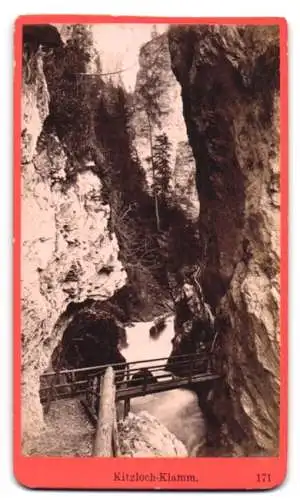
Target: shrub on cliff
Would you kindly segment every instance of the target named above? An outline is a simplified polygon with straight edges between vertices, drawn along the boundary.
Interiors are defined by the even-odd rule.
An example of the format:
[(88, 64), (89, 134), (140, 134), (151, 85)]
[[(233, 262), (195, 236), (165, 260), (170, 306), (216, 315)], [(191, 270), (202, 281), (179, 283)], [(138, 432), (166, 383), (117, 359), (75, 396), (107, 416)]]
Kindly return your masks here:
[(147, 159), (152, 165), (153, 169), (153, 176), (152, 187), (154, 195), (157, 197), (157, 205), (159, 211), (159, 206), (162, 201), (166, 202), (169, 196), (170, 182), (171, 177), (170, 160), (171, 155), (170, 152), (171, 144), (166, 133), (164, 131), (163, 133), (156, 135), (153, 141), (152, 156)]
[[(79, 161), (90, 154), (96, 146), (94, 127), (94, 114), (100, 91), (103, 85), (100, 77), (86, 74), (87, 64), (90, 63), (93, 44), (90, 32), (84, 25), (74, 25), (65, 46), (51, 55), (45, 57), (44, 68), (51, 99), (49, 120), (54, 128), (59, 138), (67, 147), (69, 154), (74, 157), (74, 161)], [(99, 73), (101, 70), (99, 58), (97, 62)]]
[[(132, 126), (132, 114), (135, 106), (143, 106), (142, 102), (137, 103), (125, 90), (120, 80), (119, 84), (115, 84), (112, 80), (102, 81), (101, 77), (85, 74), (93, 53), (91, 34), (85, 26), (73, 25), (69, 34), (66, 46), (45, 59), (45, 71), (51, 99), (50, 104), (50, 113), (47, 124), (51, 132), (52, 127), (64, 146), (68, 157), (66, 186), (72, 181), (80, 169), (85, 168), (86, 159), (94, 161), (93, 171), (100, 177), (103, 185), (103, 194), (111, 208), (110, 230), (117, 235), (120, 249), (120, 257), (126, 269), (128, 277), (127, 292), (127, 305), (122, 295), (122, 305), (126, 311), (143, 309), (160, 314), (167, 308), (170, 300), (168, 282), (168, 272), (174, 273), (188, 257), (195, 246), (194, 239), (195, 228), (188, 226), (186, 219), (180, 211), (174, 207), (168, 193), (170, 174), (169, 164), (170, 150), (169, 140), (166, 134), (156, 134), (152, 141), (152, 160), (154, 171), (154, 187), (152, 195), (148, 192), (145, 174), (133, 145), (136, 131)], [(150, 119), (150, 124), (159, 122), (160, 109), (158, 104), (162, 81), (157, 71), (153, 73), (152, 90), (146, 81), (143, 96)], [(161, 40), (158, 36), (154, 41), (156, 58), (160, 59)], [(99, 60), (97, 73), (102, 73)], [(167, 50), (165, 41), (162, 49)], [(185, 238), (180, 237), (184, 231)]]

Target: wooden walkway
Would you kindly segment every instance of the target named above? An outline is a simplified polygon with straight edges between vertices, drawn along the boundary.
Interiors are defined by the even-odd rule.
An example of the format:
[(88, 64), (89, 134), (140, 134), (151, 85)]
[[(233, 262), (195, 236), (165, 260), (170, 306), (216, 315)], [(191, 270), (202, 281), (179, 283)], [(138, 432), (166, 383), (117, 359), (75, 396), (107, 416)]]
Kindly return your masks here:
[[(150, 394), (162, 392), (179, 388), (186, 388), (201, 383), (215, 380), (220, 378), (220, 374), (216, 371), (213, 353), (194, 354), (175, 356), (171, 358), (161, 358), (137, 361), (129, 363), (106, 365), (45, 373), (40, 378), (41, 383), (40, 398), (46, 412), (50, 409), (51, 401), (70, 398), (79, 398), (83, 401), (86, 408), (91, 409), (90, 413), (97, 415), (98, 411), (101, 379), (109, 365), (113, 368), (115, 376), (114, 381), (116, 389), (116, 401), (125, 400), (124, 411), (124, 417), (128, 414), (130, 407), (130, 399)], [(172, 368), (172, 372), (166, 370)]]

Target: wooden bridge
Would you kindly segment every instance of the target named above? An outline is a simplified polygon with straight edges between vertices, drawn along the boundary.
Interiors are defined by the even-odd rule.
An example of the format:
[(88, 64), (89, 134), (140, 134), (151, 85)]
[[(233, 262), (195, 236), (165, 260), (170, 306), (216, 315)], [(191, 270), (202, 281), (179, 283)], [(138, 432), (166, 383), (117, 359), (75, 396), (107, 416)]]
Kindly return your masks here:
[(41, 377), (40, 401), (45, 405), (46, 413), (52, 401), (59, 399), (72, 398), (80, 398), (92, 415), (96, 416), (99, 403), (101, 377), (110, 365), (114, 371), (114, 381), (116, 389), (116, 401), (125, 401), (124, 410), (124, 417), (128, 414), (130, 407), (129, 399), (179, 388), (187, 388), (203, 382), (212, 381), (220, 378), (220, 373), (216, 371), (214, 353), (201, 353), (175, 356), (170, 358), (160, 358), (117, 364), (106, 365), (44, 373)]
[(117, 416), (117, 402), (124, 401), (123, 414), (125, 419), (130, 409), (130, 400), (133, 398), (180, 388), (188, 388), (192, 389), (198, 384), (218, 380), (221, 376), (216, 366), (215, 354), (211, 351), (194, 354), (174, 356), (167, 358), (158, 358), (119, 364), (103, 365), (98, 366), (44, 373), (40, 378), (40, 399), (46, 413), (48, 412), (52, 401), (69, 398), (75, 398), (79, 399), (88, 415), (96, 427), (93, 450), (93, 456), (121, 456), (118, 433)]

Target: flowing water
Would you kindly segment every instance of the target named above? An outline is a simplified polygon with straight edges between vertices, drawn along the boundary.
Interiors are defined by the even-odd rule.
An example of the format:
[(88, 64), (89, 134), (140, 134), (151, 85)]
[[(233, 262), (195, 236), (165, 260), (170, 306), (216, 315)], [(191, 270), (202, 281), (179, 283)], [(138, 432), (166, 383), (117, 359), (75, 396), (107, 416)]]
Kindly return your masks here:
[[(131, 399), (130, 407), (132, 412), (137, 413), (141, 411), (146, 411), (154, 416), (163, 424), (180, 440), (184, 443), (190, 455), (196, 455), (198, 451), (205, 444), (205, 423), (200, 409), (198, 405), (198, 399), (195, 393), (186, 389), (175, 389), (173, 390), (151, 395)], [(172, 345), (171, 341), (174, 336), (174, 317), (169, 317), (166, 323), (166, 327), (157, 339), (152, 339), (149, 334), (150, 327), (154, 324), (151, 322), (142, 322), (136, 323), (132, 326), (127, 328), (127, 335), (128, 347), (122, 349), (122, 353), (128, 362), (168, 357), (172, 349)]]

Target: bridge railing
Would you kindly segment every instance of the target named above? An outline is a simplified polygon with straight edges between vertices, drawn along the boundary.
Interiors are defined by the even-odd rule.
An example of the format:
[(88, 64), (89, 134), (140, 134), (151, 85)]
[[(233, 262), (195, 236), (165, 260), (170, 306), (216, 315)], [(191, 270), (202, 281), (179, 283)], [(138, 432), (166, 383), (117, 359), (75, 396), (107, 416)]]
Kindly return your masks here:
[(196, 358), (200, 358), (203, 356), (210, 357), (215, 355), (208, 350), (197, 353), (183, 354), (170, 357), (154, 358), (135, 361), (131, 362), (115, 363), (110, 363), (102, 365), (98, 365), (90, 367), (77, 368), (71, 369), (66, 369), (57, 371), (47, 372), (41, 375), (41, 378), (49, 378), (54, 376), (58, 374), (62, 375), (81, 374), (88, 374), (89, 372), (100, 371), (106, 370), (106, 368), (111, 367), (115, 368), (119, 367), (120, 369), (125, 367), (128, 365), (131, 367), (136, 367), (144, 364), (149, 365), (158, 362), (168, 362), (168, 360), (179, 360)]
[[(124, 364), (122, 371), (116, 369), (114, 381), (116, 389), (116, 400), (124, 400), (124, 417), (126, 417), (130, 408), (130, 399), (133, 397), (141, 396), (155, 392), (160, 392), (200, 381), (198, 376), (207, 375), (211, 372), (207, 368), (210, 361), (210, 356), (203, 354), (196, 354), (194, 355), (181, 355), (175, 358), (178, 367), (181, 371), (181, 377), (175, 377), (172, 373), (165, 370), (166, 366), (165, 363), (158, 363), (154, 365), (147, 364), (147, 369), (142, 369), (138, 366), (130, 367), (131, 362), (126, 365), (126, 375), (124, 378)], [(94, 422), (96, 423), (99, 406), (99, 393), (102, 377), (100, 373), (91, 375), (90, 387), (87, 391), (87, 402), (88, 410)], [(165, 360), (170, 358), (161, 358)], [(137, 361), (136, 365), (140, 364)], [(202, 364), (202, 370), (200, 369)]]
[[(108, 367), (112, 367), (115, 374), (114, 380), (116, 386), (116, 390), (139, 385), (144, 387), (145, 394), (150, 383), (162, 382), (166, 381), (175, 375), (179, 377), (188, 377), (191, 382), (195, 373), (209, 373), (213, 368), (213, 354), (208, 352), (202, 352), (200, 353), (179, 355), (170, 357), (148, 359), (127, 363), (129, 362), (67, 370), (62, 370), (59, 372), (49, 372), (42, 375), (41, 380), (40, 398), (42, 403), (45, 403), (55, 399), (63, 399), (67, 397), (76, 397), (86, 393), (88, 402), (94, 407), (95, 401), (95, 393), (99, 394), (100, 380), (105, 371)], [(62, 377), (68, 379), (69, 383), (65, 381), (57, 383)]]

